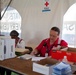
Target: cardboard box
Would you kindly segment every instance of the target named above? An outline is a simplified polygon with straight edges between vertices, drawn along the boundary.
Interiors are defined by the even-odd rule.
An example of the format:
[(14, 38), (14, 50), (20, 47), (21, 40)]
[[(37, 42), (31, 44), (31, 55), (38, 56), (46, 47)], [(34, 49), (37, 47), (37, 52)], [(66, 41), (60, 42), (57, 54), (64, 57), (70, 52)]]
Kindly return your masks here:
[[(4, 42), (0, 48), (0, 55), (1, 53), (3, 58), (4, 56), (4, 59), (2, 60), (15, 57), (15, 39), (11, 39), (10, 37), (2, 36), (1, 38), (0, 36), (1, 43), (3, 39)], [(1, 59), (0, 58), (0, 60), (1, 60)]]
[(14, 39), (10, 39), (6, 38), (8, 39), (4, 39), (4, 48), (5, 46), (4, 51), (4, 57), (5, 59), (10, 58), (16, 57), (15, 56), (15, 40)]
[(56, 64), (58, 61), (54, 59), (50, 58), (51, 59), (44, 59), (40, 61), (37, 63), (34, 62), (33, 65), (33, 71), (46, 75), (51, 75), (53, 70), (53, 68)]

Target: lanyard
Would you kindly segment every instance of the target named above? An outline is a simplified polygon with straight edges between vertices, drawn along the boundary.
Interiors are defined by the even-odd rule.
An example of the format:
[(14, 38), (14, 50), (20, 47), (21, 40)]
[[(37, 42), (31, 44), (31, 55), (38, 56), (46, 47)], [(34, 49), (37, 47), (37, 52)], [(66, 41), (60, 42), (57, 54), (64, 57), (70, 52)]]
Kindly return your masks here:
[(49, 53), (53, 47), (54, 45), (54, 44), (50, 46), (50, 48), (49, 50), (47, 45), (46, 47), (46, 53)]
[(49, 53), (53, 47), (55, 45), (51, 45), (49, 50), (47, 44), (46, 46), (46, 50), (45, 57), (48, 57)]

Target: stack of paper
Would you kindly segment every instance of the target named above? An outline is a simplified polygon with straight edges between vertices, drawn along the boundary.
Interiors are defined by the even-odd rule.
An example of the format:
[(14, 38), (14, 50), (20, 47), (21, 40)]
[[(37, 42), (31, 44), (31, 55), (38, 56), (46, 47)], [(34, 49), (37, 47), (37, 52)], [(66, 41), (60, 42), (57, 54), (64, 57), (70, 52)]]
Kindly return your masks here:
[(69, 64), (61, 62), (62, 63), (57, 64), (53, 69), (53, 71), (52, 75), (72, 75), (71, 66)]
[(20, 56), (17, 58), (26, 59), (27, 60), (32, 58), (33, 56), (29, 54), (25, 54), (25, 55)]
[(56, 65), (52, 65), (48, 66), (35, 63), (33, 63), (33, 71), (46, 75), (52, 75), (53, 67)]
[(39, 61), (46, 58), (47, 57), (32, 57), (32, 61)]

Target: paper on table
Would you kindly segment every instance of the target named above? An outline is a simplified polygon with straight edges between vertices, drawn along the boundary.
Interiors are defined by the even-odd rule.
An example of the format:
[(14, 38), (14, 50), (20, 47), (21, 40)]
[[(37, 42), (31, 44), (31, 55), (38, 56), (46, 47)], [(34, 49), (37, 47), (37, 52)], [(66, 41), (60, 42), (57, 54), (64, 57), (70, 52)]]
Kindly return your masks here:
[(32, 58), (32, 61), (39, 61), (46, 58), (47, 57), (36, 57), (29, 54), (25, 54), (25, 55), (20, 56), (17, 58), (26, 59), (27, 60)]
[(26, 59), (27, 60), (33, 58), (31, 57), (35, 57), (29, 54), (25, 54), (25, 55), (20, 56), (17, 58)]
[(46, 58), (47, 57), (32, 57), (32, 61), (39, 61)]

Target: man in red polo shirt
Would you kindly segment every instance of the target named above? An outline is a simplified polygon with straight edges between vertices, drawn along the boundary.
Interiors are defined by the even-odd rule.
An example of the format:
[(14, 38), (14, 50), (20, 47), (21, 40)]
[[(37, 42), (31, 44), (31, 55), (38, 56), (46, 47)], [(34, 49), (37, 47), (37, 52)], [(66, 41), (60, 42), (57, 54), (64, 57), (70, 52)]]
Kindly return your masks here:
[(50, 31), (50, 37), (46, 39), (42, 40), (42, 42), (35, 48), (36, 49), (32, 51), (31, 54), (31, 55), (35, 55), (40, 54), (40, 56), (51, 56), (51, 54), (53, 50), (57, 50), (61, 48), (63, 46), (64, 47), (68, 47), (68, 43), (66, 41), (62, 40), (59, 38), (60, 30), (58, 27), (52, 27)]

